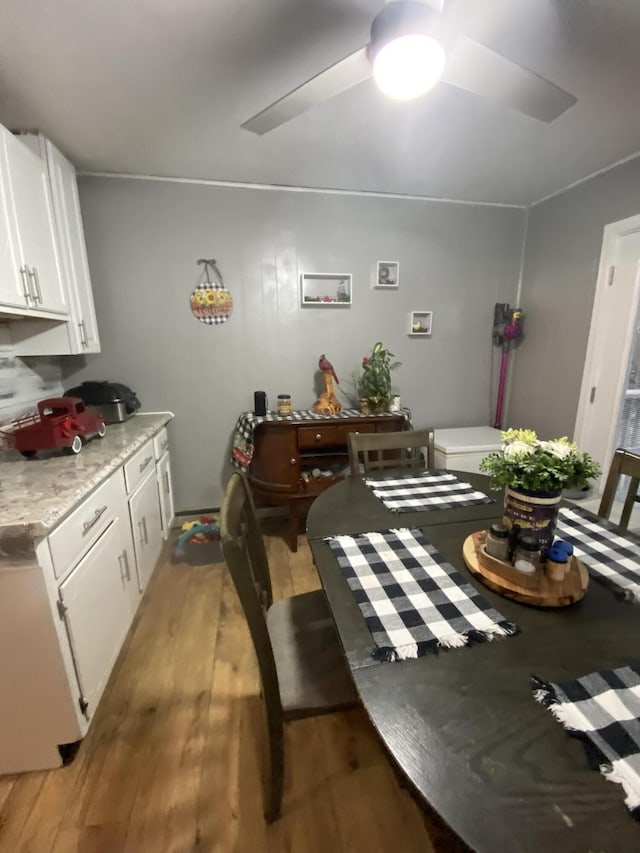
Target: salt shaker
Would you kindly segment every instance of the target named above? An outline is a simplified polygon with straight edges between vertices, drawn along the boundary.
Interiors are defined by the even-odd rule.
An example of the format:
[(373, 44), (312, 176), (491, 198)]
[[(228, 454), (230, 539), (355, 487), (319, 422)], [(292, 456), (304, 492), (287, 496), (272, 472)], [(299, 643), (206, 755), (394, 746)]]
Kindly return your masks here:
[(532, 574), (541, 566), (541, 552), (539, 544), (535, 539), (525, 536), (520, 536), (517, 542), (514, 557), (514, 568), (526, 574)]

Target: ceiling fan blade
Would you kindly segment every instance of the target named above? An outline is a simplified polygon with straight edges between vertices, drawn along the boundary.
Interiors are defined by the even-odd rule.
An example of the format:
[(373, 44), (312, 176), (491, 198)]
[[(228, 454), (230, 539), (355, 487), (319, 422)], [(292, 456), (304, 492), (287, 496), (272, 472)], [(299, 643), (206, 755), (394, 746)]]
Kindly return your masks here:
[(264, 134), (299, 115), (313, 106), (328, 100), (371, 77), (371, 68), (367, 56), (367, 47), (365, 46), (334, 64), (287, 94), (242, 124), (243, 128), (260, 135)]
[(551, 122), (576, 103), (577, 98), (545, 79), (471, 39), (462, 36), (456, 39), (449, 52), (442, 80), (449, 84), (474, 93), (544, 122)]

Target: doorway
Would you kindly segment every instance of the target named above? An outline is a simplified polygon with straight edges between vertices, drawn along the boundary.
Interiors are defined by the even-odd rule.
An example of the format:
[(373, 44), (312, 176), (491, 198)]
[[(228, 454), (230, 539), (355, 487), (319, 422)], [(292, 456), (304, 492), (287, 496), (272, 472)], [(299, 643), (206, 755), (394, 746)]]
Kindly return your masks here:
[[(616, 446), (640, 449), (640, 215), (605, 226), (597, 284), (575, 428), (575, 437), (579, 447), (599, 460), (605, 476)], [(598, 485), (601, 492), (604, 476)]]

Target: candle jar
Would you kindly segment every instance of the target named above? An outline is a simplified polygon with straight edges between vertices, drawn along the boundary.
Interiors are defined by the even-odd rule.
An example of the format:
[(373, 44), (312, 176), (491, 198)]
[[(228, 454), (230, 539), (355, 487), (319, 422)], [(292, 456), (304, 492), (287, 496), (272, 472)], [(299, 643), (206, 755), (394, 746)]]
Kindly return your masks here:
[(292, 409), (291, 396), (287, 394), (280, 394), (277, 398), (277, 409), (278, 415), (283, 416), (290, 416), (292, 413)]
[(558, 582), (562, 581), (565, 577), (569, 569), (569, 563), (570, 557), (565, 550), (554, 545), (548, 549), (546, 557), (545, 572), (548, 578), (553, 581)]

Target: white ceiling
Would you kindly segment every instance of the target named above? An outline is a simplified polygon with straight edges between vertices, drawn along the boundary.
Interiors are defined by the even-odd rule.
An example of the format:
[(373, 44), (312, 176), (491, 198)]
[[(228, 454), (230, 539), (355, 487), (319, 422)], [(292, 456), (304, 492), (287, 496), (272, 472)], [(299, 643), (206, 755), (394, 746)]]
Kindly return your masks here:
[(549, 126), (443, 84), (415, 103), (392, 103), (366, 82), (261, 137), (240, 128), (241, 123), (291, 89), (367, 42), (370, 23), (384, 0), (15, 0), (0, 0), (0, 123), (12, 128), (41, 129), (83, 170), (394, 193), (516, 204), (529, 204), (640, 150), (640, 0), (445, 0), (445, 15), (460, 30), (555, 83), (579, 98), (577, 104)]

